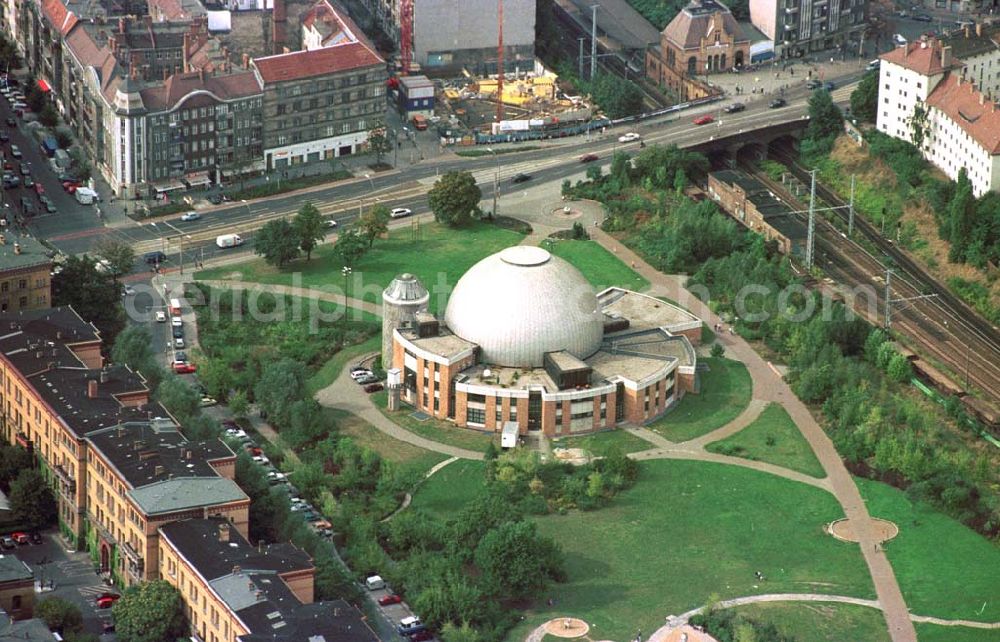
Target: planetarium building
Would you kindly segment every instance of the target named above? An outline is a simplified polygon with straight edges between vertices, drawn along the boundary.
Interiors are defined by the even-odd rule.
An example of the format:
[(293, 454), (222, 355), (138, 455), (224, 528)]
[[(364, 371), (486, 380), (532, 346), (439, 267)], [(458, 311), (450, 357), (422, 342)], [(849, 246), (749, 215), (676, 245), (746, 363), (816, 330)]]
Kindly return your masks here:
[(498, 432), (508, 421), (517, 424), (520, 434), (539, 430), (552, 437), (604, 430), (625, 422), (642, 424), (659, 416), (686, 393), (697, 391), (696, 357), (693, 345), (700, 341), (701, 321), (685, 310), (655, 298), (615, 287), (596, 293), (580, 272), (567, 262), (538, 247), (514, 246), (481, 260), (462, 276), (451, 294), (443, 320), (428, 312), (429, 294), (414, 276), (403, 273), (383, 293), (383, 365), (400, 371), (400, 399), (435, 417), (454, 421), (459, 426)]

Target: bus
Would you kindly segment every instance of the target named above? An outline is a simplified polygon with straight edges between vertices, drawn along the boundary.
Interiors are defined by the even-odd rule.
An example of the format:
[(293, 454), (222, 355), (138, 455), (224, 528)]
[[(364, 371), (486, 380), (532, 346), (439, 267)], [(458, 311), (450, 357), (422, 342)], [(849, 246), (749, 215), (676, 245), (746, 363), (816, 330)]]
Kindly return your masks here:
[(181, 316), (181, 306), (179, 300), (175, 298), (171, 298), (169, 301), (169, 308), (170, 316)]

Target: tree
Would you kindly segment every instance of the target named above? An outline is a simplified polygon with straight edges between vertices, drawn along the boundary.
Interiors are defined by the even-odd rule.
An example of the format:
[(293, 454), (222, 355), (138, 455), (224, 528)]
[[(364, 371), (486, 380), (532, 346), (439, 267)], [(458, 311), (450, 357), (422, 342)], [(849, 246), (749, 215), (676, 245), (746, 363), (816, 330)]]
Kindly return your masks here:
[(475, 549), (474, 561), (482, 574), (482, 583), (488, 593), (494, 597), (515, 598), (529, 597), (545, 586), (548, 580), (558, 577), (562, 572), (562, 555), (557, 546), (552, 540), (538, 535), (535, 523), (526, 521), (504, 523), (486, 533)]
[(368, 248), (368, 244), (357, 230), (347, 230), (339, 236), (334, 246), (333, 252), (338, 261), (345, 267), (353, 268), (356, 263), (366, 252)]
[(24, 448), (17, 446), (8, 444), (0, 445), (0, 489), (9, 494), (11, 484), (22, 470), (28, 469), (33, 467), (35, 462), (32, 454)]
[(590, 92), (607, 116), (613, 119), (640, 114), (643, 109), (643, 98), (642, 93), (638, 86), (633, 82), (612, 74), (602, 73), (590, 84)]
[(442, 627), (440, 637), (445, 642), (482, 642), (483, 638), (468, 622), (463, 622), (461, 626), (457, 626), (449, 622)]
[(160, 384), (156, 392), (156, 397), (161, 404), (182, 423), (200, 413), (200, 399), (195, 389), (176, 375), (169, 374)]
[(183, 635), (187, 627), (184, 611), (184, 606), (180, 592), (163, 579), (131, 586), (114, 605), (112, 611), (116, 629), (117, 638), (123, 642), (160, 642), (177, 639)]
[(891, 380), (902, 383), (909, 381), (912, 377), (912, 366), (909, 360), (901, 354), (895, 353), (891, 358), (886, 368), (886, 371)]
[(723, 357), (725, 353), (725, 349), (721, 343), (715, 342), (711, 349), (711, 356), (715, 358), (719, 358)]
[(368, 149), (376, 154), (376, 164), (381, 165), (383, 155), (392, 150), (393, 141), (390, 140), (384, 122), (379, 118), (368, 132)]
[(293, 225), (298, 242), (298, 246), (307, 256), (307, 261), (311, 259), (311, 253), (320, 240), (324, 239), (324, 222), (318, 209), (310, 202), (306, 202), (298, 211), (293, 221)]
[(388, 231), (387, 225), (390, 218), (390, 209), (385, 205), (379, 204), (370, 208), (357, 220), (356, 227), (357, 231), (367, 240), (369, 249), (371, 248), (375, 239)]
[(458, 227), (468, 222), (473, 211), (477, 209), (482, 193), (471, 173), (464, 171), (452, 171), (444, 174), (431, 189), (428, 194), (429, 205), (435, 216), (435, 220), (452, 227)]
[(15, 519), (25, 525), (28, 529), (33, 531), (40, 530), (56, 522), (57, 508), (54, 496), (43, 475), (36, 469), (30, 468), (21, 471), (11, 485), (9, 498), (11, 511)]
[(297, 235), (291, 223), (283, 218), (269, 221), (257, 232), (254, 243), (254, 250), (255, 254), (261, 255), (268, 264), (281, 268), (287, 263), (298, 256), (300, 243)]
[(45, 104), (39, 115), (39, 120), (42, 125), (50, 128), (55, 127), (58, 123), (58, 113), (51, 104)]
[(879, 76), (878, 72), (872, 71), (866, 74), (852, 93), (850, 99), (850, 107), (853, 115), (863, 121), (872, 123), (876, 123), (878, 102), (878, 84)]
[(80, 181), (85, 182), (89, 180), (91, 176), (91, 166), (88, 159), (80, 147), (72, 147), (69, 151), (77, 177)]
[(953, 262), (962, 262), (974, 227), (975, 201), (971, 183), (967, 176), (966, 169), (962, 167), (957, 178), (955, 193), (949, 206), (948, 215), (948, 239), (950, 243), (949, 254), (949, 260)]
[(293, 360), (285, 358), (267, 365), (254, 389), (255, 398), (260, 406), (278, 426), (287, 426), (293, 404), (307, 396), (305, 387), (306, 373), (303, 364)]
[(808, 102), (810, 121), (806, 131), (805, 139), (803, 147), (803, 154), (822, 155), (829, 153), (837, 136), (841, 133), (843, 126), (843, 117), (828, 91), (821, 89), (813, 92)]
[(113, 344), (117, 335), (125, 325), (124, 312), (121, 304), (120, 287), (110, 274), (96, 271), (95, 260), (87, 255), (69, 257), (63, 266), (63, 270), (51, 279), (53, 306), (71, 306), (85, 320), (94, 324), (106, 344)]
[(922, 102), (918, 101), (914, 106), (914, 110), (910, 118), (909, 123), (911, 131), (911, 141), (918, 150), (921, 150), (928, 131), (928, 111)]
[(107, 262), (107, 271), (116, 282), (122, 276), (129, 273), (135, 264), (135, 252), (133, 246), (126, 242), (110, 236), (105, 236), (95, 245), (94, 254)]
[(242, 389), (238, 389), (228, 396), (228, 407), (235, 417), (246, 417), (249, 410), (249, 403), (246, 392)]
[(62, 635), (71, 634), (82, 630), (83, 623), (81, 611), (76, 605), (64, 599), (56, 597), (48, 597), (35, 606), (34, 616), (43, 620), (50, 630), (58, 632)]
[(134, 370), (143, 371), (153, 363), (153, 354), (151, 349), (152, 337), (147, 327), (143, 325), (130, 325), (117, 336), (111, 351), (111, 358), (114, 363), (127, 365)]

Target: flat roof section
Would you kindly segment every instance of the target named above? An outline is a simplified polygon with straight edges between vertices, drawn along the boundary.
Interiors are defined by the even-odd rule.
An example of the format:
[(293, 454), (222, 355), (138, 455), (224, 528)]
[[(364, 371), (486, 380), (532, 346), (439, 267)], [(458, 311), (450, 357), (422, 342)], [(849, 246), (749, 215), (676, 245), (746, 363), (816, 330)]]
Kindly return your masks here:
[[(628, 333), (643, 329), (664, 328), (672, 332), (702, 324), (698, 317), (680, 307), (650, 296), (618, 288), (610, 288), (598, 294), (598, 303), (605, 314), (614, 318), (624, 318), (629, 320), (631, 326), (623, 332)], [(606, 336), (615, 336), (622, 333), (612, 333)]]
[(439, 335), (430, 337), (418, 338), (416, 331), (412, 329), (400, 330), (401, 334), (419, 348), (448, 359), (455, 359), (463, 353), (476, 347), (476, 344), (465, 340), (449, 332), (442, 331)]

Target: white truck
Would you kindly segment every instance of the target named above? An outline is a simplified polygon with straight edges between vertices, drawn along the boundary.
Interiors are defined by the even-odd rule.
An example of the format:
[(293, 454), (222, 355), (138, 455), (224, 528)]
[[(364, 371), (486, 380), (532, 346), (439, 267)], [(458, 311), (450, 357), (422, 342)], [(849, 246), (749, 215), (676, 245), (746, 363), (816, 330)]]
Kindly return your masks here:
[(217, 247), (223, 249), (235, 247), (239, 246), (243, 244), (243, 239), (237, 234), (225, 234), (217, 237), (216, 242)]
[(82, 204), (87, 205), (93, 204), (99, 195), (94, 191), (85, 187), (79, 187), (74, 191), (74, 195), (77, 201)]

